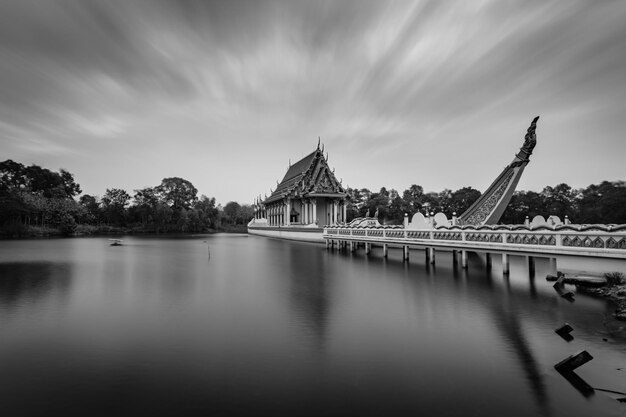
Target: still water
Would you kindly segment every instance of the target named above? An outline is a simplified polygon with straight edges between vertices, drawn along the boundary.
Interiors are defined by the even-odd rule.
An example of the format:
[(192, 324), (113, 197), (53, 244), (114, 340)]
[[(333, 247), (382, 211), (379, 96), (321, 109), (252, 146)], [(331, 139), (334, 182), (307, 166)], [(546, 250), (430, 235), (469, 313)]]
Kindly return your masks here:
[[(0, 241), (0, 416), (236, 415), (511, 416), (624, 416), (626, 407), (600, 390), (586, 397), (552, 368), (555, 363), (584, 348), (595, 357), (577, 373), (593, 387), (626, 392), (626, 339), (611, 318), (612, 308), (606, 301), (578, 294), (574, 303), (558, 297), (545, 278), (549, 263), (538, 260), (533, 278), (522, 258), (512, 258), (510, 278), (502, 278), (497, 258), (490, 273), (479, 256), (471, 257), (469, 270), (453, 269), (450, 255), (438, 254), (436, 267), (426, 265), (422, 252), (412, 252), (409, 264), (403, 263), (396, 249), (386, 261), (376, 247), (371, 255), (329, 252), (321, 245), (230, 235), (171, 238), (125, 237), (123, 247), (111, 247), (107, 238)], [(553, 332), (566, 321), (574, 327), (574, 340), (568, 343)]]

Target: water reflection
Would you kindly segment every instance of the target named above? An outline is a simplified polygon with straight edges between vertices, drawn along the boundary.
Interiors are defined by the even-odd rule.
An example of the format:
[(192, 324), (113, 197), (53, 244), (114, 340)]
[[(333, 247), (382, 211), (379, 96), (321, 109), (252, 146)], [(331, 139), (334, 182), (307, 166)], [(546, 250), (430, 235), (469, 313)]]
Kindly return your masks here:
[(296, 245), (290, 244), (286, 253), (291, 274), (288, 279), (290, 302), (298, 317), (302, 319), (302, 324), (312, 332), (316, 340), (318, 349), (322, 350), (326, 337), (332, 300), (332, 293), (329, 287), (328, 278), (324, 268), (318, 267), (324, 264), (325, 258), (323, 251), (316, 245)]
[(41, 301), (52, 295), (66, 295), (72, 283), (72, 264), (65, 262), (8, 262), (0, 264), (0, 306), (5, 309), (10, 310), (26, 303), (33, 303)]
[[(608, 407), (595, 410), (600, 394), (586, 400), (559, 375), (554, 376), (553, 364), (562, 358), (563, 342), (552, 330), (566, 320), (574, 325), (576, 339), (566, 346), (577, 350), (583, 342), (596, 358), (583, 377), (594, 382), (605, 379), (606, 367), (623, 357), (622, 347), (601, 342), (597, 318), (608, 311), (604, 302), (579, 296), (574, 305), (561, 300), (545, 280), (530, 277), (523, 259), (512, 260), (510, 277), (503, 277), (497, 257), (490, 272), (482, 259), (471, 256), (469, 270), (453, 267), (450, 253), (438, 253), (436, 266), (426, 263), (422, 253), (412, 251), (409, 264), (402, 261), (400, 251), (392, 251), (386, 260), (378, 247), (368, 257), (362, 252), (328, 252), (321, 246), (255, 238), (225, 238), (209, 237), (211, 260), (202, 239), (125, 238), (125, 246), (113, 249), (100, 239), (86, 239), (25, 243), (10, 252), (0, 250), (0, 309), (20, 307), (18, 320), (0, 321), (0, 372), (14, 382), (0, 393), (0, 402), (14, 415), (51, 415), (53, 410), (69, 416), (95, 408), (108, 415), (212, 415), (258, 415), (266, 411), (278, 415), (532, 415), (551, 416), (599, 415), (613, 411)], [(59, 303), (50, 295), (59, 293), (65, 298)], [(541, 276), (543, 263), (537, 262), (537, 276)], [(602, 385), (615, 388), (617, 378)], [(604, 351), (596, 356), (600, 340)], [(21, 256), (31, 261), (13, 262)], [(33, 254), (31, 243), (41, 249)]]
[[(490, 303), (491, 311), (491, 315), (495, 321), (497, 326), (503, 337), (513, 349), (517, 357), (519, 365), (524, 371), (530, 387), (534, 395), (536, 403), (542, 410), (542, 415), (551, 415), (545, 381), (543, 377), (530, 345), (524, 333), (524, 330), (516, 307), (511, 301), (509, 296), (503, 297), (495, 297), (492, 303)], [(511, 287), (506, 287), (509, 291)]]

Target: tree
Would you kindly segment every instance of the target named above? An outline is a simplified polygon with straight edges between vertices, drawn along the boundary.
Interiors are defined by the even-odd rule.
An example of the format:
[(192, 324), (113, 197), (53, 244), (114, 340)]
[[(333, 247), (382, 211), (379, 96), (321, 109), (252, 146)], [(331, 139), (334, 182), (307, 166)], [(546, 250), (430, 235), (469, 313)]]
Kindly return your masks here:
[(519, 191), (514, 193), (500, 220), (500, 223), (507, 224), (523, 224), (527, 215), (531, 221), (535, 215), (546, 215), (547, 209), (546, 211), (545, 199), (542, 194), (531, 191)]
[(456, 191), (451, 194), (449, 202), (449, 209), (450, 215), (454, 213), (460, 215), (464, 212), (481, 196), (481, 192), (471, 187), (464, 187)]
[(62, 183), (63, 188), (66, 196), (72, 198), (78, 195), (82, 192), (79, 184), (77, 184), (74, 180), (73, 174), (63, 169), (60, 169), (60, 175)]
[(154, 187), (147, 187), (139, 190), (135, 190), (135, 194), (133, 197), (134, 202), (133, 209), (136, 215), (144, 226), (154, 221), (156, 210), (160, 200), (158, 190)]
[(622, 181), (611, 182), (609, 181), (604, 181), (598, 185), (591, 185), (580, 192), (578, 218), (577, 222), (582, 223), (614, 223), (621, 224), (626, 223), (626, 182)]
[(101, 215), (99, 202), (97, 198), (87, 194), (83, 194), (79, 199), (79, 203), (84, 209), (84, 217), (77, 219), (81, 222), (85, 223), (92, 224), (100, 220)]
[(199, 219), (202, 225), (203, 229), (215, 228), (218, 216), (218, 210), (216, 206), (216, 202), (215, 198), (209, 198), (203, 194), (198, 201), (194, 204), (194, 209), (198, 211)]
[(254, 216), (254, 209), (251, 205), (245, 204), (240, 207), (238, 214), (237, 219), (240, 224), (247, 224)]
[(111, 189), (107, 189), (104, 195), (102, 196), (101, 201), (102, 206), (105, 217), (109, 223), (120, 225), (125, 224), (125, 210), (131, 198), (125, 190), (113, 188)]
[(226, 219), (226, 220), (232, 224), (235, 224), (237, 220), (241, 206), (236, 202), (232, 201), (229, 201), (224, 208), (223, 212)]
[(192, 207), (193, 203), (197, 200), (197, 189), (187, 180), (177, 177), (173, 177), (169, 178), (164, 178), (159, 186), (156, 188), (163, 201), (176, 211), (183, 209), (187, 210)]
[(553, 187), (548, 186), (543, 189), (542, 193), (546, 210), (545, 217), (552, 215), (556, 215), (563, 219), (566, 215), (570, 217), (574, 216), (577, 210), (576, 192), (568, 185), (563, 183)]

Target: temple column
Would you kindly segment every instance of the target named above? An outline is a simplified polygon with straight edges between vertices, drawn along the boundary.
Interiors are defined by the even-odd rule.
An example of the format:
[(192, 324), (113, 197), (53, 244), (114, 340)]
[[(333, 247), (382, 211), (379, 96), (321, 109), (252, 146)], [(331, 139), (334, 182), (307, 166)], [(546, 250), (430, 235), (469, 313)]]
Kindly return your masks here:
[(345, 201), (344, 200), (343, 205), (342, 222), (347, 223), (347, 206)]
[(291, 199), (287, 199), (286, 212), (286, 225), (290, 225), (291, 223), (290, 215), (291, 211), (291, 207), (292, 207), (291, 203)]
[(337, 224), (338, 220), (338, 202), (336, 199), (333, 203), (333, 215), (334, 219), (333, 220), (333, 224)]
[(312, 222), (317, 224), (317, 211), (316, 207), (317, 205), (317, 201), (315, 200), (312, 201), (313, 209), (313, 217)]
[(305, 224), (309, 224), (310, 222), (310, 214), (309, 212), (310, 208), (310, 204), (308, 200), (305, 203)]

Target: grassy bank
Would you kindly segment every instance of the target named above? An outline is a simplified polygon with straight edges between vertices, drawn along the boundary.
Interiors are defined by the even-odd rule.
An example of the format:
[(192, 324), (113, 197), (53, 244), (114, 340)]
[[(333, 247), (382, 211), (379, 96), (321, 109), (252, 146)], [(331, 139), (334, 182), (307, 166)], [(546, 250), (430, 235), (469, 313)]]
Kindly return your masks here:
[(622, 273), (616, 272), (604, 273), (604, 277), (606, 280), (606, 285), (598, 288), (594, 288), (580, 285), (577, 285), (577, 290), (583, 292), (600, 296), (607, 298), (616, 304), (617, 308), (614, 314), (615, 318), (619, 320), (626, 321), (626, 279)]
[(41, 226), (36, 226), (20, 224), (6, 225), (0, 229), (0, 239), (15, 239), (32, 238), (55, 237), (89, 236), (110, 235), (156, 234), (205, 233), (246, 233), (247, 229), (246, 225), (233, 225), (227, 224), (218, 226), (217, 228), (198, 231), (183, 231), (166, 227), (162, 228), (135, 226), (124, 227), (107, 225), (94, 225), (80, 224), (71, 230), (65, 230), (61, 228)]

